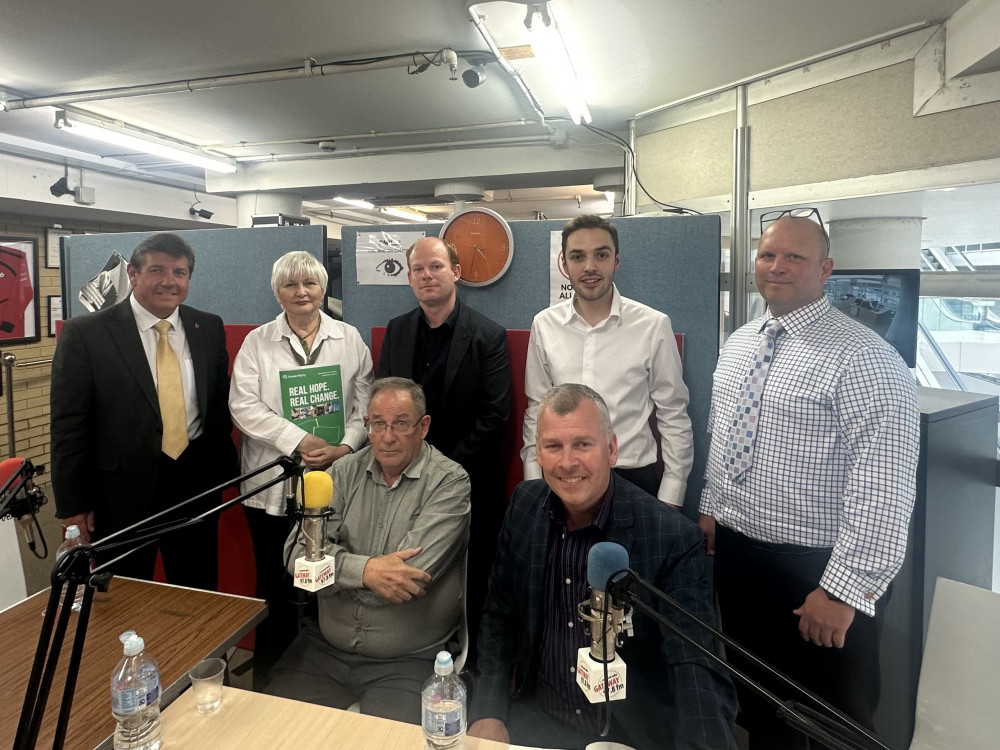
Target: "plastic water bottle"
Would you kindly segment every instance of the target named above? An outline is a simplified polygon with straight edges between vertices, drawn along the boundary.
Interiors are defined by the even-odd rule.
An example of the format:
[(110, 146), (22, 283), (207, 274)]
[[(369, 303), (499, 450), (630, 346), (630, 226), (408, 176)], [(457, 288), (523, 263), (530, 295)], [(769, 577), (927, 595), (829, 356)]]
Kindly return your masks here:
[[(55, 553), (57, 561), (72, 549), (85, 544), (81, 537), (79, 529), (77, 525), (71, 525), (66, 528), (64, 540)], [(73, 612), (81, 611), (84, 586), (78, 586), (77, 591), (72, 607)]]
[(160, 677), (158, 664), (154, 658), (144, 650), (144, 640), (133, 631), (127, 631), (119, 637), (124, 645), (124, 655), (112, 674), (110, 683), (113, 715), (116, 721), (113, 743), (114, 750), (158, 750), (162, 743), (162, 735), (160, 715)]
[(467, 719), (466, 690), (463, 682), (454, 672), (453, 657), (446, 651), (442, 651), (437, 654), (434, 667), (435, 675), (426, 682), (422, 692), (422, 724), (427, 746), (430, 750), (442, 750), (446, 748), (460, 748), (464, 746)]

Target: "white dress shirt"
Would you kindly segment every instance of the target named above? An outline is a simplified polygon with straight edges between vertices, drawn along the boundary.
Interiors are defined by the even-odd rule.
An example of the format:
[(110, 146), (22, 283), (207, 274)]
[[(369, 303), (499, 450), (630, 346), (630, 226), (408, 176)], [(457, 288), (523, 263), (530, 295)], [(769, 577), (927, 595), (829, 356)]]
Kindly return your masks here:
[[(183, 326), (179, 313), (176, 307), (172, 314), (164, 319), (170, 322), (172, 327), (166, 336), (179, 361), (185, 405), (187, 431), (189, 442), (200, 436), (202, 432), (201, 420), (198, 405), (193, 362)], [(137, 301), (134, 295), (130, 295), (129, 299), (139, 332), (145, 354), (153, 377), (154, 385), (158, 386), (156, 363), (156, 352), (159, 339), (159, 334), (154, 327), (161, 319), (147, 310)]]
[(913, 503), (919, 447), (919, 417), (914, 379), (895, 350), (875, 333), (836, 310), (824, 298), (779, 317), (783, 330), (778, 336), (762, 396), (752, 462), (741, 483), (734, 482), (725, 462), (726, 444), (737, 401), (769, 313), (734, 332), (723, 348), (715, 374), (709, 427), (712, 437), (700, 510), (728, 528), (760, 541), (834, 549), (819, 586), (869, 616), (902, 564)]
[(657, 498), (674, 506), (682, 506), (693, 457), (692, 429), (687, 412), (688, 390), (683, 381), (680, 357), (668, 315), (621, 296), (614, 285), (610, 317), (591, 327), (575, 310), (572, 297), (536, 314), (532, 325), (525, 370), (525, 387), (528, 403), (523, 424), (524, 447), (521, 452), (525, 479), (541, 478), (542, 472), (536, 460), (535, 441), (539, 401), (550, 388), (563, 383), (583, 383), (598, 392), (607, 404), (618, 441), (618, 467), (638, 468), (656, 463), (656, 444), (648, 422), (655, 409), (664, 469)]
[[(308, 432), (284, 417), (280, 384), (280, 372), (301, 367), (292, 352), (292, 347), (305, 360), (305, 353), (282, 312), (276, 319), (257, 328), (249, 333), (234, 361), (229, 400), (230, 410), (234, 424), (242, 431), (241, 452), (241, 471), (247, 473), (283, 455), (290, 456)], [(321, 312), (321, 324), (313, 342), (313, 350), (323, 342), (314, 365), (340, 365), (345, 419), (345, 434), (341, 443), (356, 451), (365, 445), (367, 438), (364, 422), (373, 375), (372, 358), (358, 331), (352, 326), (333, 319)], [(284, 514), (284, 495), (282, 485), (277, 484), (245, 501), (246, 506), (264, 509), (272, 515)], [(241, 492), (246, 493), (279, 474), (280, 470), (276, 468), (243, 483)]]

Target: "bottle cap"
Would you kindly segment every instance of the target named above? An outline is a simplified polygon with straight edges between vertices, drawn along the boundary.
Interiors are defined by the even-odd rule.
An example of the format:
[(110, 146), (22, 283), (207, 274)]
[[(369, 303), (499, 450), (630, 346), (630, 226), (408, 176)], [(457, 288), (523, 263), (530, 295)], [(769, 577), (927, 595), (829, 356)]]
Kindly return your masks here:
[(65, 540), (75, 539), (80, 537), (80, 531), (77, 525), (68, 525), (65, 530)]
[(144, 640), (132, 630), (123, 632), (119, 638), (124, 645), (124, 655), (129, 656), (140, 654), (144, 649)]
[(454, 667), (452, 657), (448, 651), (441, 651), (436, 655), (435, 666), (435, 674), (440, 675), (448, 675), (453, 673)]

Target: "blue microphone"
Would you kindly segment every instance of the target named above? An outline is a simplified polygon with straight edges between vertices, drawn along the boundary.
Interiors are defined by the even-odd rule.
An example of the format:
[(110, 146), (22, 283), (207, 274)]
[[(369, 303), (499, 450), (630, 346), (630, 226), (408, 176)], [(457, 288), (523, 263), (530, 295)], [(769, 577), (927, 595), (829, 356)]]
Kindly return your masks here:
[[(622, 545), (612, 542), (599, 542), (592, 547), (588, 555), (587, 572), (588, 587), (603, 592), (608, 580), (612, 575), (629, 567), (629, 560), (628, 553)], [(614, 580), (621, 580), (625, 574), (623, 573)]]
[[(615, 653), (617, 635), (624, 632), (631, 636), (631, 625), (624, 607), (611, 601), (604, 588), (614, 574), (629, 569), (628, 552), (618, 543), (601, 542), (594, 545), (589, 552), (587, 566), (587, 578), (591, 591), (590, 600), (578, 604), (578, 613), (581, 620), (589, 624), (591, 643), (589, 648), (579, 648), (577, 664), (577, 682), (591, 703), (603, 701), (607, 696), (612, 700), (619, 700), (626, 697), (625, 685), (626, 669), (624, 662)], [(627, 574), (623, 572), (615, 580), (619, 580)], [(605, 670), (608, 676), (605, 682)]]

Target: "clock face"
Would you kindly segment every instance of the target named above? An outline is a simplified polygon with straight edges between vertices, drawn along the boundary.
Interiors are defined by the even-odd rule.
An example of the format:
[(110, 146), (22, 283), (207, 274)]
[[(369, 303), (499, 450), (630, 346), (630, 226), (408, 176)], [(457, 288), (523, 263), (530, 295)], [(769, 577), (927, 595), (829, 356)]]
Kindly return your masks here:
[(495, 282), (508, 270), (513, 258), (513, 243), (510, 228), (501, 216), (491, 210), (477, 207), (469, 209), (452, 217), (444, 226), (441, 234), (442, 238), (453, 243), (457, 251), (461, 268), (461, 283), (472, 286), (482, 286)]

